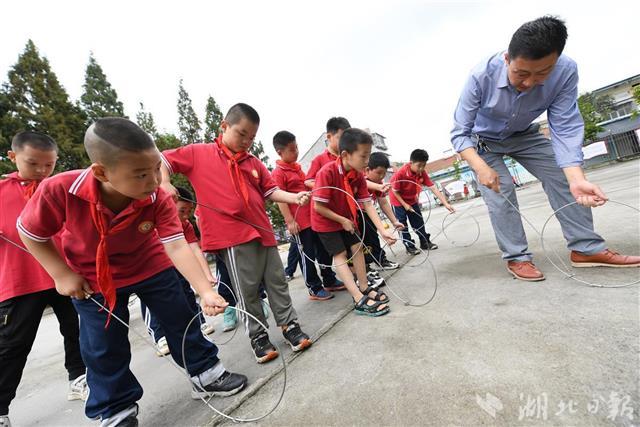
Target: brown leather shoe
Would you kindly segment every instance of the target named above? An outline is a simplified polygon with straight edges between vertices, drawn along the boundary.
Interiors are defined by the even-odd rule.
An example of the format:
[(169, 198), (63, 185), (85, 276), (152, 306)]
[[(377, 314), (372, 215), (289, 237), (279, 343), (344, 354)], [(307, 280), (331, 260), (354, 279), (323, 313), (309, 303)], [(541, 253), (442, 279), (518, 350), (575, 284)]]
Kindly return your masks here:
[(572, 266), (581, 268), (586, 267), (596, 267), (600, 266), (605, 267), (614, 267), (618, 268), (631, 267), (640, 267), (640, 256), (633, 256), (621, 255), (617, 252), (607, 249), (601, 252), (592, 255), (588, 255), (575, 251), (571, 251), (570, 257)]
[(530, 261), (508, 261), (507, 270), (516, 278), (520, 280), (527, 281), (539, 281), (546, 280), (542, 272), (536, 268), (534, 264)]

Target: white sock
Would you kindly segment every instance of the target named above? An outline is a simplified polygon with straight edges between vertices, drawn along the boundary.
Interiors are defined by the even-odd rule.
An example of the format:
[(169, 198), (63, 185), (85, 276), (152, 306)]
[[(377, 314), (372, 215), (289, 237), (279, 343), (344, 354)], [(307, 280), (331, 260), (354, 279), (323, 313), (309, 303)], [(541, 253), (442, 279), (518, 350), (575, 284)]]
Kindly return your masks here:
[(226, 371), (221, 361), (218, 361), (214, 366), (203, 372), (198, 375), (191, 377), (192, 382), (196, 383), (202, 387), (205, 387), (210, 384), (217, 380)]

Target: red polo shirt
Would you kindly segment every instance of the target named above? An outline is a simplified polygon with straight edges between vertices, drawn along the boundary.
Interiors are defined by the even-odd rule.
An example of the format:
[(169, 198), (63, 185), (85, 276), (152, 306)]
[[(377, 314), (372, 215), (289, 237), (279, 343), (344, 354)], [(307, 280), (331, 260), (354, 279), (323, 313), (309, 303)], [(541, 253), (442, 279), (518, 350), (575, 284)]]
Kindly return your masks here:
[[(300, 170), (299, 172), (294, 166), (290, 166), (278, 162), (275, 169), (272, 172), (272, 177), (279, 188), (288, 192), (297, 193), (309, 190), (304, 184), (305, 180), (305, 174)], [(301, 207), (297, 204), (287, 204), (290, 210), (301, 230), (311, 227), (311, 221), (310, 216), (311, 212), (311, 208), (310, 204)]]
[[(321, 187), (330, 186), (345, 189), (344, 184), (344, 169), (334, 161), (323, 166), (316, 176), (315, 183), (315, 188), (321, 188), (313, 192), (313, 200), (326, 203), (328, 208), (337, 214), (347, 218), (351, 218), (356, 223), (356, 219), (352, 218), (348, 203), (348, 196), (341, 191)], [(343, 227), (338, 223), (328, 219), (318, 213), (312, 208), (311, 216), (312, 229), (317, 232), (331, 232), (343, 230)], [(358, 173), (356, 177), (350, 183), (355, 198), (358, 204), (362, 207), (363, 203), (372, 200), (366, 185), (366, 181), (363, 173)], [(358, 221), (362, 221), (361, 217)], [(357, 215), (360, 215), (359, 210)]]
[(336, 162), (337, 157), (326, 149), (325, 148), (324, 152), (316, 156), (312, 161), (309, 169), (306, 174), (306, 178), (305, 182), (311, 182), (315, 181), (317, 173), (319, 172), (322, 167), (328, 163)]
[(265, 165), (253, 155), (249, 155), (239, 162), (239, 168), (247, 188), (249, 200), (246, 205), (229, 172), (228, 158), (215, 142), (206, 144), (192, 144), (162, 153), (164, 163), (171, 173), (181, 173), (189, 179), (196, 193), (198, 202), (200, 203), (198, 222), (201, 232), (201, 246), (203, 251), (215, 251), (239, 245), (257, 239), (265, 246), (273, 246), (277, 245), (265, 208), (265, 199), (278, 188)]
[[(420, 176), (411, 171), (409, 162), (394, 173), (390, 181), (391, 186), (390, 197), (391, 205), (399, 207), (403, 205), (396, 198), (393, 190), (397, 191), (405, 202), (410, 205), (418, 203), (420, 190), (422, 192), (422, 186), (432, 187), (434, 185), (427, 173), (423, 172)], [(405, 181), (411, 181), (417, 184), (415, 184)]]
[[(33, 256), (0, 237), (0, 302), (19, 296), (54, 288), (54, 282)], [(0, 199), (1, 203), (0, 216), (0, 235), (14, 243), (24, 248), (16, 227), (16, 222), (19, 216), (27, 202), (24, 192), (27, 182), (20, 179), (17, 172), (6, 175), (6, 179), (0, 180)]]
[(56, 233), (61, 232), (61, 244), (64, 257), (72, 270), (86, 279), (96, 290), (96, 251), (100, 238), (91, 217), (90, 204), (96, 204), (110, 228), (129, 216), (141, 211), (129, 227), (118, 233), (107, 236), (107, 250), (114, 286), (120, 288), (143, 281), (172, 266), (162, 244), (184, 238), (175, 203), (170, 195), (159, 189), (146, 200), (133, 200), (121, 213), (115, 214), (102, 204), (98, 183), (89, 169), (66, 172), (45, 180), (25, 207), (17, 222), (18, 230), (24, 235), (38, 242), (46, 242)]
[(187, 221), (181, 222), (182, 226), (184, 235), (186, 240), (188, 244), (194, 243), (198, 243), (198, 239), (193, 226), (190, 221), (186, 220)]

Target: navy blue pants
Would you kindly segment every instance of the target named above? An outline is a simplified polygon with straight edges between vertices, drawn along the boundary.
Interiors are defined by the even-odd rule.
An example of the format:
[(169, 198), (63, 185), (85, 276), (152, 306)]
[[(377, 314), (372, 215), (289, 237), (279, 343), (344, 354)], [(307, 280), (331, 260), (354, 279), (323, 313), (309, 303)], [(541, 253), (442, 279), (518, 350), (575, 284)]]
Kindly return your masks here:
[(307, 256), (300, 256), (300, 248), (296, 244), (296, 252), (298, 252), (298, 257), (301, 258), (301, 267), (303, 276), (305, 283), (309, 290), (315, 293), (319, 291), (323, 288), (323, 283), (318, 275), (314, 261), (317, 256), (316, 250), (317, 250), (316, 235), (310, 227), (301, 231), (298, 236), (302, 246), (302, 251)]
[[(361, 226), (361, 234), (363, 234), (363, 240), (366, 247), (364, 252), (367, 268), (372, 263), (381, 263), (386, 260), (386, 252), (382, 249), (376, 226), (366, 212), (364, 215), (364, 227)], [(363, 227), (366, 231), (363, 233)]]
[[(333, 256), (329, 254), (321, 242), (317, 232), (312, 231), (313, 236), (316, 255), (316, 260), (321, 264), (329, 266), (333, 265)], [(327, 267), (325, 268), (321, 268), (320, 272), (324, 286), (332, 286), (336, 284), (337, 280), (335, 273), (331, 267)]]
[(407, 219), (414, 231), (418, 236), (421, 247), (426, 245), (430, 235), (426, 233), (425, 226), (421, 211), (421, 207), (419, 203), (411, 205), (415, 213), (408, 212), (401, 206), (393, 206), (393, 211), (399, 222), (403, 224), (405, 227), (402, 233), (403, 243), (408, 248), (416, 246), (409, 232), (407, 221)]
[[(141, 312), (143, 320), (156, 344), (161, 338), (165, 337), (165, 333), (157, 318), (146, 306), (141, 299), (140, 304)], [(196, 301), (194, 292), (186, 279), (178, 272), (177, 273), (193, 314), (200, 312), (200, 308)], [(199, 325), (203, 325), (206, 321), (202, 313), (200, 313), (199, 320)]]
[(301, 258), (298, 246), (294, 239), (290, 243), (287, 260), (287, 264), (285, 268), (285, 274), (291, 277), (294, 275), (299, 263), (302, 268)]
[[(90, 299), (73, 301), (80, 318), (80, 344), (82, 357), (87, 367), (87, 381), (90, 391), (85, 407), (85, 414), (90, 418), (107, 418), (137, 402), (143, 396), (143, 389), (129, 368), (131, 354), (127, 328), (112, 317), (109, 326), (105, 329), (107, 314)], [(182, 339), (187, 326), (194, 314), (180, 283), (175, 268), (169, 268), (141, 282), (117, 290), (117, 301), (113, 313), (126, 322), (129, 323), (128, 298), (134, 292), (156, 316), (163, 329), (174, 360), (182, 367)], [(192, 377), (212, 368), (219, 360), (217, 356), (218, 348), (202, 336), (199, 323), (194, 321), (188, 331), (185, 343), (186, 369)], [(95, 294), (94, 298), (102, 304), (104, 300), (101, 294)]]

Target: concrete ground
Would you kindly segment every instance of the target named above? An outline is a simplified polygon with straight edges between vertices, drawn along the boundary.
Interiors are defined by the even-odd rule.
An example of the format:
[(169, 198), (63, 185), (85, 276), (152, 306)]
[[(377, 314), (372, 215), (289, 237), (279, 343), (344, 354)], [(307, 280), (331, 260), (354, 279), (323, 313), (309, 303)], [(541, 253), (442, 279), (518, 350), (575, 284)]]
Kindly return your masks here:
[[(448, 240), (441, 234), (434, 239), (441, 247), (429, 255), (430, 264), (420, 255), (388, 278), (392, 311), (382, 318), (359, 317), (351, 313), (349, 298), (343, 291), (329, 302), (309, 302), (299, 276), (289, 286), (304, 329), (317, 340), (313, 347), (295, 358), (283, 344), (281, 334), (272, 327), (271, 339), (282, 348), (288, 364), (286, 390), (282, 403), (260, 425), (640, 425), (638, 285), (613, 289), (587, 287), (557, 272), (543, 253), (537, 233), (524, 223), (536, 262), (548, 277), (545, 282), (527, 283), (512, 279), (499, 255), (484, 204), (480, 200), (455, 204), (459, 212), (472, 208), (447, 229)], [(54, 316), (45, 316), (10, 413), (14, 426), (45, 425), (89, 425), (80, 402), (67, 402), (62, 343)], [(155, 354), (147, 340), (131, 333), (132, 369), (145, 389), (139, 417), (141, 425), (207, 425), (223, 421), (200, 402), (189, 399), (189, 385), (183, 375)], [(221, 356), (228, 369), (248, 374), (251, 384), (247, 391), (233, 398), (211, 400), (215, 408), (235, 408), (234, 417), (256, 417), (268, 411), (275, 404), (284, 383), (280, 358), (264, 366), (254, 364), (247, 339), (241, 330), (221, 349)], [(640, 253), (640, 214), (632, 209), (612, 203), (593, 211), (597, 230), (607, 239), (611, 248), (624, 252)], [(612, 200), (639, 207), (640, 160), (588, 172), (589, 178), (602, 186)], [(539, 231), (551, 213), (539, 183), (518, 190), (521, 211)], [(590, 269), (573, 272), (579, 279), (607, 285), (623, 284), (640, 279), (639, 269)], [(557, 222), (552, 219), (545, 231), (545, 247), (552, 257), (555, 250), (565, 261), (567, 254)], [(427, 227), (434, 236), (438, 235), (446, 210), (433, 209)], [(438, 275), (435, 299), (424, 307), (403, 306), (400, 298), (416, 305), (427, 301), (434, 291), (434, 268)], [(137, 304), (132, 307), (132, 327), (139, 333), (144, 333)], [(404, 252), (398, 245), (389, 257), (406, 263)], [(232, 334), (215, 332), (214, 339), (224, 343)], [(462, 247), (476, 238), (476, 218), (481, 233), (473, 246)], [(222, 319), (216, 318), (209, 320), (218, 326)]]

